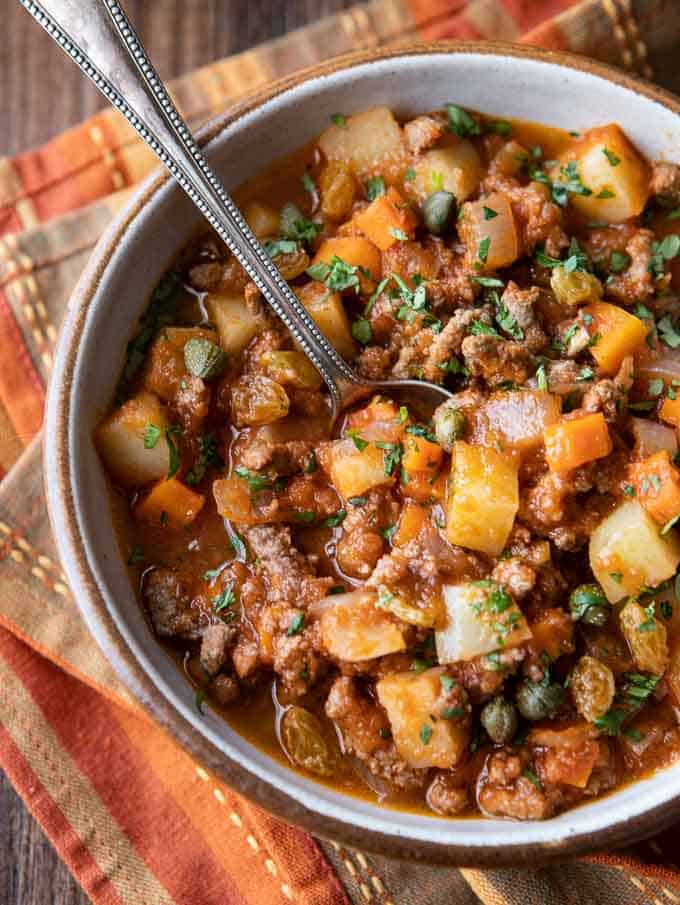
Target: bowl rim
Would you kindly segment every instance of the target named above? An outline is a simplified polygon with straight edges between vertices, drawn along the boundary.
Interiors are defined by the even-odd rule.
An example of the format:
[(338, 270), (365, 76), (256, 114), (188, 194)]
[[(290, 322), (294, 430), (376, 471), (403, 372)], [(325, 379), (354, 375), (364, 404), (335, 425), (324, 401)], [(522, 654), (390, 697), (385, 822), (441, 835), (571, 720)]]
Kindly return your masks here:
[[(300, 803), (290, 794), (252, 773), (248, 766), (233, 759), (206, 738), (179, 713), (143, 669), (114, 622), (87, 561), (70, 477), (69, 428), (72, 416), (70, 387), (73, 381), (86, 313), (96, 296), (102, 276), (127, 229), (171, 177), (163, 170), (155, 171), (141, 185), (101, 237), (71, 297), (58, 344), (47, 400), (43, 440), (47, 507), (60, 558), (74, 592), (76, 603), (95, 639), (137, 702), (195, 759), (240, 794), (272, 814), (313, 834), (356, 848), (406, 860), (453, 866), (537, 866), (605, 848), (610, 849), (637, 841), (670, 825), (680, 815), (680, 791), (631, 819), (624, 818), (595, 830), (568, 834), (555, 842), (508, 842), (505, 846), (452, 844), (386, 833), (318, 812)], [(208, 144), (241, 117), (303, 82), (375, 61), (434, 54), (470, 54), (520, 58), (556, 65), (591, 74), (647, 98), (680, 115), (680, 100), (665, 90), (612, 67), (575, 54), (503, 42), (465, 41), (441, 41), (355, 51), (285, 76), (252, 93), (200, 129), (196, 135), (201, 145)]]

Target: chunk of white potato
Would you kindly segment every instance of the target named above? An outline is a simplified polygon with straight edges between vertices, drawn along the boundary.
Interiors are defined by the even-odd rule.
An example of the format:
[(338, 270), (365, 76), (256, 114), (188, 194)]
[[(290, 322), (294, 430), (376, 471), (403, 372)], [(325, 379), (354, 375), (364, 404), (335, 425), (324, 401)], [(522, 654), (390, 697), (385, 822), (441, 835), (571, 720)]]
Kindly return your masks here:
[(470, 733), (466, 723), (461, 721), (460, 717), (445, 718), (433, 716), (436, 703), (442, 692), (441, 669), (433, 668), (419, 674), (408, 672), (390, 674), (379, 680), (376, 686), (379, 701), (387, 713), (395, 745), (400, 755), (411, 765), (418, 768), (437, 767), (443, 769), (452, 768), (459, 762), (467, 748)]
[(346, 118), (341, 125), (333, 124), (319, 138), (318, 145), (329, 160), (342, 160), (348, 162), (357, 173), (365, 173), (391, 157), (398, 157), (403, 153), (402, 130), (392, 112), (386, 107), (376, 107)]
[(314, 606), (321, 614), (319, 619), (322, 643), (330, 655), (344, 661), (358, 662), (400, 651), (405, 649), (405, 643), (401, 630), (389, 615), (376, 607), (376, 593), (371, 589), (360, 589), (349, 593), (329, 596)]
[(622, 504), (600, 523), (591, 535), (589, 549), (590, 564), (593, 572), (610, 602), (614, 603), (629, 595), (636, 595), (643, 586), (654, 587), (674, 575), (680, 560), (680, 540), (671, 532), (662, 537), (655, 521), (636, 500)]
[(446, 614), (446, 625), (435, 632), (437, 656), (441, 663), (452, 663), (462, 660), (468, 660), (498, 650), (516, 646), (532, 638), (532, 633), (522, 612), (507, 591), (491, 581), (484, 581), (442, 586)]
[(518, 459), (491, 448), (471, 445), (460, 440), (454, 444), (446, 513), (446, 534), (450, 543), (498, 557), (502, 551), (510, 534), (519, 505), (518, 474)]
[(349, 320), (339, 293), (329, 293), (325, 285), (319, 282), (311, 282), (296, 291), (301, 301), (326, 337), (341, 355), (347, 359), (352, 359), (357, 355), (358, 347), (352, 337)]
[[(125, 487), (141, 486), (166, 476), (169, 465), (169, 451), (164, 432), (170, 423), (165, 410), (159, 399), (153, 393), (143, 392), (127, 401), (113, 412), (95, 429), (95, 444), (108, 472), (115, 482)], [(150, 449), (145, 446), (144, 436), (148, 425), (159, 429), (155, 444)]]
[(210, 319), (216, 326), (219, 334), (221, 346), (226, 355), (239, 355), (254, 336), (263, 329), (265, 321), (262, 314), (250, 310), (246, 305), (243, 293), (226, 292), (210, 293), (206, 298), (205, 303)]
[(589, 130), (566, 156), (566, 160), (575, 160), (578, 174), (583, 184), (591, 191), (591, 195), (569, 194), (569, 202), (586, 217), (615, 223), (622, 222), (641, 213), (647, 201), (650, 183), (648, 166), (618, 125), (613, 124)]
[(385, 473), (385, 456), (383, 451), (371, 443), (359, 450), (352, 439), (342, 439), (333, 442), (329, 456), (330, 463), (329, 470), (332, 482), (344, 501), (353, 496), (360, 496), (373, 487), (394, 483), (394, 477)]
[(416, 175), (415, 187), (420, 196), (424, 198), (437, 191), (444, 190), (452, 193), (459, 203), (464, 201), (478, 189), (483, 173), (482, 163), (474, 146), (468, 140), (453, 140), (449, 146), (436, 148), (425, 152), (414, 168)]

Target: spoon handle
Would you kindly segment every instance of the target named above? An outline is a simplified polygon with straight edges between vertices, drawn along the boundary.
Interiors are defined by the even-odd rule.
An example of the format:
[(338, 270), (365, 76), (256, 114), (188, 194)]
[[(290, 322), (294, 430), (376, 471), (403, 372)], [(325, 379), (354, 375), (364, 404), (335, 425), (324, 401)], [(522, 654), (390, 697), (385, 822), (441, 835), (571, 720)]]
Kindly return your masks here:
[(126, 118), (156, 154), (217, 232), (322, 376), (330, 391), (334, 410), (338, 410), (344, 398), (358, 382), (355, 374), (326, 338), (279, 272), (273, 261), (250, 229), (236, 206), (207, 162), (153, 67), (123, 10), (115, 0), (19, 0), (24, 7), (77, 64), (107, 98)]

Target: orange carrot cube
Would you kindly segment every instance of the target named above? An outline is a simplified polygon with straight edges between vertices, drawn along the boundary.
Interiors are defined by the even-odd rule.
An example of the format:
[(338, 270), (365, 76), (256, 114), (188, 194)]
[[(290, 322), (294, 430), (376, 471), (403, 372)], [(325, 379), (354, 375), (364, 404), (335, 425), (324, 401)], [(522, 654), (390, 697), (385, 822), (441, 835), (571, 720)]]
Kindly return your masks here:
[(672, 464), (669, 454), (665, 449), (632, 466), (632, 476), (638, 500), (655, 520), (659, 524), (665, 524), (680, 514), (680, 471)]
[(134, 508), (135, 517), (146, 522), (175, 529), (184, 527), (192, 523), (203, 507), (206, 498), (202, 495), (193, 491), (175, 477), (157, 482), (151, 490)]
[(443, 456), (443, 449), (439, 444), (424, 437), (412, 434), (407, 431), (403, 441), (404, 450), (402, 460), (402, 466), (409, 473), (421, 471), (425, 471), (431, 474), (440, 467)]
[(588, 328), (593, 344), (589, 350), (603, 372), (608, 375), (615, 375), (625, 357), (635, 353), (644, 345), (647, 333), (647, 329), (643, 321), (616, 305), (604, 302), (596, 302), (581, 310), (592, 319)]
[(544, 432), (545, 454), (550, 469), (555, 472), (566, 472), (590, 461), (607, 456), (612, 450), (612, 442), (606, 422), (602, 413), (595, 413), (571, 420), (566, 420), (546, 428)]
[(389, 249), (395, 242), (406, 239), (412, 239), (417, 225), (417, 219), (405, 200), (396, 189), (390, 187), (385, 194), (378, 197), (364, 210), (355, 217), (355, 222), (358, 228), (382, 251)]
[(405, 504), (399, 519), (396, 531), (392, 539), (393, 546), (403, 546), (415, 538), (428, 519), (428, 510), (414, 502), (409, 501)]
[(659, 417), (664, 421), (671, 424), (677, 428), (680, 427), (680, 398), (672, 399), (666, 396), (659, 412)]

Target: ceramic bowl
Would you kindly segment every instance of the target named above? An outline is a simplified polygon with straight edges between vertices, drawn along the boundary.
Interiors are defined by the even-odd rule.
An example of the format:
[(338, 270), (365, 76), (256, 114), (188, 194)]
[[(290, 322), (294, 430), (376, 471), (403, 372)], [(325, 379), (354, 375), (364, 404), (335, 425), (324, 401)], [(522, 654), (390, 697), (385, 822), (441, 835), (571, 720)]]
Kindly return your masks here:
[[(109, 403), (123, 364), (127, 342), (157, 280), (201, 218), (173, 181), (160, 174), (148, 180), (103, 236), (75, 292), (59, 342), (48, 401), (45, 438), (46, 486), (54, 532), (65, 571), (89, 629), (133, 693), (195, 758), (240, 793), (284, 819), (349, 845), (400, 857), (447, 864), (503, 865), (536, 864), (591, 850), (617, 847), (657, 830), (680, 815), (680, 764), (545, 822), (512, 822), (482, 819), (449, 820), (412, 813), (399, 813), (330, 789), (277, 763), (248, 743), (215, 714), (198, 715), (190, 685), (151, 634), (129, 582), (109, 516), (105, 476), (92, 442), (92, 430)], [(202, 131), (207, 155), (229, 189), (324, 130), (333, 112), (350, 113), (384, 103), (403, 116), (452, 102), (495, 115), (526, 119), (577, 130), (617, 121), (647, 157), (680, 160), (680, 104), (669, 95), (615, 71), (577, 57), (513, 46), (465, 43), (356, 53), (274, 84)]]

